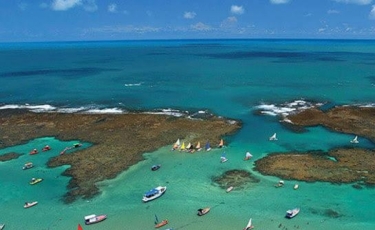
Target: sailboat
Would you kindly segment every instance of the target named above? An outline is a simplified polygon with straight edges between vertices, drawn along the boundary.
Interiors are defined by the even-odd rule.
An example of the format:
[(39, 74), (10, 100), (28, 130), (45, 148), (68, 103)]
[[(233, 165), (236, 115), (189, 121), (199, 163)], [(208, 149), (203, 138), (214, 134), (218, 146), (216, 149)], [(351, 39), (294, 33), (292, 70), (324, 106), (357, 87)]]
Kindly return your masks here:
[(221, 139), (219, 144), (218, 147), (221, 148), (224, 146), (224, 142), (223, 139)]
[(180, 144), (180, 139), (178, 139), (173, 146), (172, 150), (175, 150), (179, 148)]
[(249, 160), (252, 156), (253, 155), (249, 152), (246, 152), (246, 154), (244, 160)]
[(270, 141), (277, 140), (278, 140), (276, 136), (276, 133), (274, 133), (269, 139)]
[(248, 222), (248, 223), (244, 229), (245, 230), (249, 230), (254, 228), (254, 226), (252, 224), (252, 218), (250, 218)]
[(164, 220), (160, 222), (159, 221), (157, 216), (155, 213), (155, 222), (154, 222), (155, 224), (155, 228), (159, 228), (167, 224), (168, 224), (168, 220)]
[(358, 136), (354, 136), (356, 137), (350, 141), (351, 143), (355, 144), (359, 143), (358, 138)]
[(225, 154), (226, 156), (225, 151), (220, 158), (220, 162), (223, 163), (227, 161), (228, 160), (225, 156)]
[(208, 141), (205, 146), (205, 150), (208, 151), (212, 150), (211, 149), (210, 144)]
[(195, 148), (196, 148), (197, 151), (200, 151), (201, 150), (201, 146), (200, 142), (198, 142)]
[(183, 142), (181, 146), (180, 151), (185, 151), (186, 147), (185, 149), (185, 143)]
[(82, 226), (79, 224), (78, 223), (78, 227), (77, 230), (83, 230)]
[(187, 151), (188, 150), (191, 148), (191, 144), (190, 141), (186, 147)]

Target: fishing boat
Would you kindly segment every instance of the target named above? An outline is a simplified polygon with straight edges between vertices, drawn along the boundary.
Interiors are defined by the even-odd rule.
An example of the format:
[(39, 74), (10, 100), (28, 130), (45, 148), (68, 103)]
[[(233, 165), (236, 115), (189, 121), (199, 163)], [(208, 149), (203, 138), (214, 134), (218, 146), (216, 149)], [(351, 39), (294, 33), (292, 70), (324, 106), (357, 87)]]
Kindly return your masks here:
[(248, 223), (244, 229), (245, 230), (249, 230), (254, 228), (254, 226), (252, 224), (252, 218), (250, 218), (248, 222)]
[(29, 169), (33, 167), (33, 163), (31, 162), (27, 162), (29, 163), (25, 163), (23, 167), (23, 170)]
[(359, 143), (358, 138), (358, 136), (355, 136), (354, 139), (353, 138), (350, 142), (354, 144), (355, 144)]
[(85, 221), (85, 224), (88, 225), (97, 223), (105, 220), (106, 218), (107, 220), (107, 215), (99, 215), (91, 214), (93, 215), (89, 215), (84, 217)]
[(152, 189), (145, 193), (142, 200), (144, 201), (142, 202), (147, 202), (155, 199), (158, 198), (164, 194), (167, 188), (166, 186), (159, 186), (157, 187)]
[(179, 148), (180, 146), (180, 139), (178, 139), (173, 146), (172, 150), (175, 150)]
[(51, 150), (51, 147), (49, 145), (45, 145), (47, 146), (43, 147), (42, 151), (47, 151)]
[(161, 166), (160, 164), (158, 165), (153, 165), (151, 168), (152, 171), (154, 171), (158, 170)]
[(246, 152), (245, 158), (244, 159), (245, 161), (251, 159), (252, 155), (250, 152)]
[(24, 207), (25, 208), (29, 208), (34, 206), (38, 204), (38, 202), (36, 201), (32, 202), (25, 202)]
[(287, 210), (286, 213), (285, 217), (290, 219), (294, 217), (300, 212), (300, 208), (293, 208), (295, 209)]
[(296, 183), (293, 188), (295, 189), (293, 190), (297, 190), (299, 187), (298, 183), (297, 185)]
[(223, 163), (227, 161), (228, 160), (225, 155), (225, 154), (224, 152), (220, 158), (220, 162)]
[(200, 142), (198, 142), (195, 148), (198, 152), (199, 151), (202, 149), (201, 146)]
[(231, 192), (234, 188), (235, 187), (231, 186), (227, 188), (226, 191), (227, 193)]
[(189, 142), (187, 146), (186, 147), (186, 148), (188, 151), (191, 147), (192, 146), (190, 142)]
[(208, 141), (205, 146), (205, 150), (208, 151), (212, 150), (211, 149), (210, 143)]
[(0, 230), (4, 229), (5, 225), (6, 224), (0, 224)]
[(281, 180), (275, 185), (276, 188), (283, 187), (284, 186), (284, 182), (285, 181)]
[(168, 220), (166, 220), (166, 219), (161, 221), (160, 223), (156, 214), (155, 215), (155, 228), (159, 228), (167, 224), (168, 224)]
[(204, 208), (198, 209), (198, 213), (197, 214), (198, 216), (202, 216), (206, 214), (211, 210), (209, 209), (211, 208), (208, 207)]
[(221, 139), (219, 144), (218, 147), (221, 148), (224, 146), (224, 142), (223, 139)]
[(30, 151), (29, 155), (30, 153), (30, 155), (34, 155), (38, 153), (38, 150), (36, 149), (32, 149), (34, 150)]
[(83, 230), (82, 226), (79, 224), (78, 225), (77, 230)]
[(36, 179), (37, 178), (32, 178), (30, 182), (29, 181), (30, 185), (34, 185), (42, 181), (44, 179), (40, 178)]
[(186, 150), (185, 143), (183, 142), (180, 148), (180, 151), (185, 151)]
[(270, 141), (274, 141), (278, 140), (275, 132), (269, 139)]

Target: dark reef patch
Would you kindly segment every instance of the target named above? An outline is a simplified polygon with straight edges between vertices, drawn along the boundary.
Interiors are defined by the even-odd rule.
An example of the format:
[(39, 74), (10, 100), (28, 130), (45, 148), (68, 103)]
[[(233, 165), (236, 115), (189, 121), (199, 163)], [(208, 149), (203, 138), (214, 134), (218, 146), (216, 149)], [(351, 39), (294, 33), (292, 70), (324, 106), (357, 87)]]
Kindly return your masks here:
[(8, 153), (0, 155), (0, 159), (1, 163), (3, 161), (8, 161), (10, 160), (19, 158), (19, 157), (24, 154), (14, 153), (16, 152), (11, 152), (9, 153)]
[(260, 181), (259, 179), (255, 177), (249, 172), (245, 170), (239, 170), (233, 169), (235, 170), (230, 170), (225, 172), (221, 175), (216, 177), (213, 177), (212, 180), (215, 184), (219, 185), (220, 188), (225, 189), (231, 186), (235, 187), (236, 190), (245, 188), (247, 184), (252, 183), (259, 183)]

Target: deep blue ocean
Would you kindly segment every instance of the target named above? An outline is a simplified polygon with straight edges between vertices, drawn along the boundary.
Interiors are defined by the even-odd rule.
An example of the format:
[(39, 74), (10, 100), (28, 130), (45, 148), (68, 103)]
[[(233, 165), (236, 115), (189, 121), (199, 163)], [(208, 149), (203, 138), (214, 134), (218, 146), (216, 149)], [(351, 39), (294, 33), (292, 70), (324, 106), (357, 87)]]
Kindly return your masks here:
[[(284, 115), (314, 106), (322, 105), (327, 108), (338, 105), (375, 106), (375, 41), (371, 40), (160, 40), (155, 41), (118, 41), (39, 43), (0, 43), (0, 109), (11, 108), (27, 108), (35, 112), (47, 112), (125, 113), (133, 110), (169, 114), (177, 116), (181, 113), (207, 112), (242, 121), (244, 126), (237, 134), (225, 138), (227, 144), (225, 151), (229, 161), (220, 165), (221, 149), (193, 154), (170, 152), (172, 144), (152, 153), (145, 153), (145, 159), (114, 179), (100, 183), (101, 194), (91, 200), (80, 200), (68, 205), (64, 204), (61, 199), (65, 192), (69, 179), (60, 175), (68, 166), (52, 169), (45, 167), (48, 159), (76, 141), (67, 143), (50, 137), (33, 140), (29, 143), (0, 150), (0, 155), (11, 151), (26, 153), (18, 159), (0, 163), (0, 223), (6, 223), (6, 229), (62, 229), (76, 229), (79, 222), (83, 226), (83, 217), (90, 214), (108, 214), (108, 220), (83, 229), (154, 229), (154, 216), (169, 220), (167, 227), (175, 229), (227, 230), (244, 228), (251, 217), (256, 229), (312, 229), (375, 229), (375, 188), (354, 189), (351, 184), (309, 183), (286, 180), (283, 188), (276, 189), (274, 185), (280, 178), (265, 176), (253, 171), (253, 161), (273, 152), (320, 150), (349, 146), (354, 135), (336, 133), (320, 127), (310, 127), (306, 133), (295, 133), (281, 125), (277, 115)], [(245, 169), (253, 173), (261, 182), (227, 193), (210, 180), (229, 169)], [(147, 204), (141, 203), (142, 195), (148, 190), (159, 185), (165, 185), (169, 188), (164, 196)], [(46, 144), (53, 146), (50, 155), (32, 156), (27, 154), (34, 147), (40, 148)], [(292, 220), (284, 219), (285, 211), (298, 206), (301, 210), (300, 214)], [(35, 187), (27, 185), (30, 177), (42, 176), (45, 180)], [(23, 209), (24, 200), (37, 200), (40, 204), (30, 209)], [(196, 209), (211, 206), (210, 213), (202, 217), (196, 216)], [(22, 167), (28, 160), (37, 163), (35, 168), (23, 172)], [(359, 136), (360, 147), (373, 148), (374, 144)], [(150, 165), (162, 162), (163, 167), (155, 173), (150, 170)], [(254, 156), (250, 162), (243, 162), (244, 153), (248, 151)], [(278, 136), (278, 142), (271, 142), (267, 139), (276, 132)], [(299, 190), (292, 190), (295, 183), (299, 184)], [(0, 129), (0, 137), (6, 135), (6, 131)], [(91, 143), (84, 143), (88, 149)], [(261, 115), (255, 112), (261, 110)]]

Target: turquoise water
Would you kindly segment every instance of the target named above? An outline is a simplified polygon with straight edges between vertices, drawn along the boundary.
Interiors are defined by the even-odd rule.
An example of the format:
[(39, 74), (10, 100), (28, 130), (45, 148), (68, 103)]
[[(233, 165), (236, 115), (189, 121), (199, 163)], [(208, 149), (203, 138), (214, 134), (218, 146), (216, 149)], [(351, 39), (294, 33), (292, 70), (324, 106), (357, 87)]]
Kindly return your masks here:
[[(355, 135), (335, 133), (320, 127), (308, 128), (304, 133), (295, 133), (285, 128), (274, 116), (253, 114), (259, 105), (276, 106), (280, 109), (290, 109), (290, 102), (301, 100), (317, 103), (370, 105), (374, 103), (375, 71), (375, 41), (320, 40), (194, 40), (190, 41), (164, 41), (0, 44), (0, 84), (4, 87), (0, 94), (0, 108), (13, 107), (24, 107), (39, 111), (52, 110), (62, 112), (84, 111), (109, 113), (136, 109), (147, 110), (170, 108), (189, 111), (208, 110), (218, 115), (242, 120), (245, 126), (237, 133), (225, 140), (230, 144), (224, 149), (229, 162), (219, 163), (223, 150), (214, 149), (210, 152), (198, 152), (193, 154), (170, 151), (171, 145), (152, 153), (145, 153), (145, 159), (114, 179), (99, 183), (101, 194), (91, 200), (80, 200), (68, 205), (62, 203), (61, 198), (65, 193), (69, 178), (60, 175), (68, 166), (48, 169), (45, 164), (50, 157), (58, 155), (60, 151), (76, 142), (62, 142), (51, 137), (32, 140), (26, 144), (0, 150), (0, 154), (11, 152), (25, 153), (17, 159), (0, 163), (1, 197), (0, 222), (6, 223), (8, 229), (28, 229), (76, 229), (78, 223), (83, 224), (83, 216), (91, 214), (107, 214), (109, 219), (99, 224), (83, 227), (87, 229), (154, 229), (154, 216), (169, 220), (167, 227), (178, 229), (243, 229), (251, 216), (256, 229), (375, 229), (374, 202), (375, 189), (371, 188), (355, 189), (351, 186), (317, 182), (313, 183), (286, 181), (283, 188), (274, 188), (279, 178), (261, 175), (253, 170), (253, 161), (273, 152), (323, 150), (350, 145), (349, 141)], [(246, 169), (253, 173), (261, 182), (248, 185), (245, 189), (227, 193), (212, 182), (211, 178), (231, 169)], [(165, 185), (169, 188), (163, 197), (145, 204), (141, 200), (144, 192), (159, 185)], [(301, 213), (293, 220), (285, 220), (284, 215), (286, 210), (299, 206)], [(27, 153), (34, 148), (41, 149), (47, 142), (53, 150), (32, 156)], [(211, 212), (201, 218), (196, 215), (197, 208), (211, 206)], [(39, 204), (31, 209), (23, 209), (24, 201), (38, 200)], [(373, 143), (359, 136), (360, 147), (373, 148)], [(33, 186), (27, 184), (32, 177), (42, 177), (45, 181)], [(36, 167), (23, 171), (21, 166), (31, 160)], [(242, 161), (247, 150), (255, 156), (251, 161)], [(163, 165), (159, 171), (152, 172), (149, 167), (159, 163)], [(276, 131), (279, 141), (273, 143), (267, 140)], [(326, 216), (330, 209), (338, 214), (334, 217)], [(295, 183), (300, 185), (299, 190), (292, 190)], [(6, 135), (6, 131), (0, 129), (0, 136)]]

